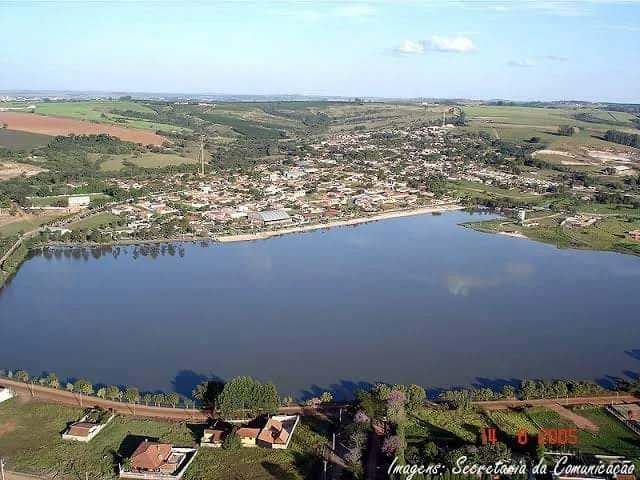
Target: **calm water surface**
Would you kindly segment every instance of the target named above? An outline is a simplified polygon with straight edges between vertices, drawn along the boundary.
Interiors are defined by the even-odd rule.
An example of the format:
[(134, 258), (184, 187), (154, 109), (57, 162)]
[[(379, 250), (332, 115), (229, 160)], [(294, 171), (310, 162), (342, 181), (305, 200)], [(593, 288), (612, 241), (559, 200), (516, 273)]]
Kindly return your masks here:
[(468, 230), (456, 224), (476, 217), (458, 213), (439, 216), (419, 216), (252, 242), (207, 246), (183, 244), (152, 255), (141, 247), (120, 247), (108, 252), (57, 251), (31, 257), (0, 293), (0, 367), (26, 369), (35, 374), (50, 369), (65, 377), (85, 377), (95, 382), (133, 384), (143, 389), (174, 388), (186, 394), (201, 376), (229, 377), (243, 373), (275, 382), (282, 393), (300, 396), (331, 388), (340, 396), (355, 385), (377, 381), (419, 383), (429, 387), (477, 384), (497, 384), (514, 379), (567, 377), (605, 379), (609, 376), (633, 376), (640, 368), (640, 289), (640, 258), (610, 253), (559, 250), (552, 246)]

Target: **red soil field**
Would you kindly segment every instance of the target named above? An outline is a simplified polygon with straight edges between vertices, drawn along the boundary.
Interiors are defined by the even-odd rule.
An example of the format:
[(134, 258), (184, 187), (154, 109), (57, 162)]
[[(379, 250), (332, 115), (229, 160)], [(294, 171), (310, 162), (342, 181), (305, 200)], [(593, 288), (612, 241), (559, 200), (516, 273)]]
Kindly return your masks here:
[(131, 129), (114, 125), (96, 123), (83, 120), (46, 116), (31, 113), (17, 112), (0, 112), (0, 124), (7, 124), (9, 129), (17, 130), (54, 136), (59, 135), (82, 134), (108, 134), (124, 141), (145, 144), (161, 145), (167, 139), (154, 133), (141, 130)]

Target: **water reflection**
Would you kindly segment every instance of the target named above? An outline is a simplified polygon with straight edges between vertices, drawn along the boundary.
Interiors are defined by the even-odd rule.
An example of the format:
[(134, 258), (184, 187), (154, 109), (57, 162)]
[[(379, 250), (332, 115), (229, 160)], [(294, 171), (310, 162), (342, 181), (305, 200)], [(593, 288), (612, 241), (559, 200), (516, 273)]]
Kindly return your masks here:
[(418, 383), (431, 388), (525, 378), (556, 377), (612, 380), (638, 370), (640, 331), (635, 323), (640, 305), (636, 280), (640, 274), (640, 258), (608, 253), (565, 250), (523, 240), (479, 233), (457, 225), (478, 217), (460, 213), (404, 218), (358, 226), (235, 244), (200, 243), (152, 244), (42, 249), (34, 253), (0, 293), (0, 368), (56, 371), (60, 377), (86, 377), (97, 383), (131, 384), (145, 390), (185, 388), (198, 375), (225, 378), (245, 374), (276, 382), (282, 394), (298, 396), (324, 389), (346, 392), (349, 386), (377, 382)]

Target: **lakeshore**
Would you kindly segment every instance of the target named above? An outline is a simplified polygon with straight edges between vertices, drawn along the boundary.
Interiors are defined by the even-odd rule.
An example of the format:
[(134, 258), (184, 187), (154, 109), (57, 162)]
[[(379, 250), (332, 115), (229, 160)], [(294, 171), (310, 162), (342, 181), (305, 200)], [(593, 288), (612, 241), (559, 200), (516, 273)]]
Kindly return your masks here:
[(440, 206), (432, 206), (406, 210), (394, 210), (383, 213), (365, 217), (361, 217), (344, 220), (331, 221), (327, 223), (314, 224), (289, 227), (270, 231), (269, 230), (253, 233), (248, 233), (216, 237), (216, 241), (224, 243), (267, 239), (273, 237), (297, 233), (300, 233), (346, 226), (351, 226), (369, 223), (378, 221), (411, 216), (438, 213), (442, 213), (463, 210), (465, 207), (455, 204), (448, 204)]
[[(339, 399), (350, 398), (356, 388), (380, 380), (396, 383), (421, 382), (439, 387), (501, 381), (505, 379), (555, 376), (597, 379), (637, 370), (638, 364), (633, 354), (640, 342), (632, 321), (639, 306), (634, 280), (640, 273), (640, 259), (604, 252), (562, 250), (537, 242), (517, 242), (501, 235), (485, 235), (459, 224), (493, 217), (452, 211), (444, 215), (411, 215), (349, 228), (335, 228), (279, 237), (267, 242), (221, 242), (210, 249), (195, 243), (173, 248), (144, 249), (133, 246), (82, 253), (69, 248), (34, 251), (0, 293), (0, 312), (5, 346), (0, 353), (0, 364), (35, 372), (51, 370), (76, 378), (90, 378), (106, 384), (126, 382), (148, 390), (179, 388), (204, 375), (228, 378), (241, 373), (272, 381), (285, 393), (302, 399), (331, 388)], [(593, 357), (592, 343), (605, 336), (610, 340), (598, 352), (599, 363), (580, 360)], [(96, 338), (112, 338), (115, 331), (127, 331), (115, 341), (96, 347)], [(584, 310), (578, 325), (560, 320), (573, 317), (576, 304)], [(572, 338), (573, 363), (564, 362), (567, 340)], [(606, 300), (600, 293), (603, 280), (611, 286)], [(444, 368), (437, 367), (441, 358), (458, 358)], [(541, 344), (549, 345), (543, 358), (539, 356)], [(424, 352), (418, 365), (415, 360), (416, 351)], [(501, 352), (500, 361), (486, 351)], [(532, 292), (546, 299), (538, 302)], [(583, 334), (575, 341), (577, 327)], [(150, 334), (150, 321), (157, 328)], [(105, 364), (104, 355), (114, 360)]]

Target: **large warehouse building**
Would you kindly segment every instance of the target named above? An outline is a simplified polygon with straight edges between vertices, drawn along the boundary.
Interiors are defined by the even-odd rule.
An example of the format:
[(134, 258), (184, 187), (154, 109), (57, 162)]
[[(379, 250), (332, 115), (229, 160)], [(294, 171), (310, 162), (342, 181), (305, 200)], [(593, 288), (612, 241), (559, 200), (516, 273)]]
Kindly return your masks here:
[(249, 220), (253, 223), (264, 225), (289, 224), (293, 221), (287, 212), (283, 210), (268, 210), (266, 211), (249, 213), (248, 216)]

